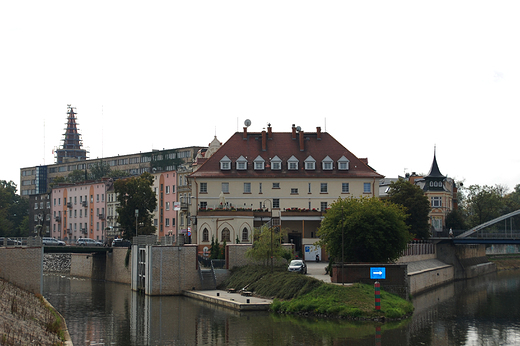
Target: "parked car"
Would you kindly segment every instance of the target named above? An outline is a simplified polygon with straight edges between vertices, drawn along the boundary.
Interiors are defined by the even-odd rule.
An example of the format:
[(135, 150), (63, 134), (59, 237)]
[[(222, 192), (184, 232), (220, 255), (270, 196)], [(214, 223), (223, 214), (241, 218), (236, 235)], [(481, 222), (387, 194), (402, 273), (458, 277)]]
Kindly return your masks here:
[(291, 272), (295, 272), (305, 274), (307, 274), (307, 268), (306, 263), (302, 260), (292, 260), (289, 265), (288, 267), (288, 271)]
[(67, 245), (62, 241), (51, 237), (43, 237), (42, 240), (42, 244), (45, 246), (63, 246)]
[(20, 241), (11, 239), (9, 238), (0, 237), (0, 246), (9, 246), (18, 245), (22, 245), (22, 243)]
[(100, 242), (90, 238), (80, 238), (76, 241), (76, 245), (81, 246), (91, 246), (89, 247), (96, 246), (103, 246), (103, 243)]
[(112, 243), (112, 247), (130, 247), (132, 245), (130, 241), (125, 239), (114, 239)]

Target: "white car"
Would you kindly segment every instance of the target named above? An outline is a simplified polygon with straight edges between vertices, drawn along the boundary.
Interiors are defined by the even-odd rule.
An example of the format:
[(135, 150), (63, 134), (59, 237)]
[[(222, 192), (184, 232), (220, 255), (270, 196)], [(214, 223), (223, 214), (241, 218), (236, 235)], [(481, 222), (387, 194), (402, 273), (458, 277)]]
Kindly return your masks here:
[(62, 241), (51, 237), (43, 237), (42, 240), (42, 244), (45, 246), (63, 246), (67, 245)]
[(76, 245), (81, 246), (91, 246), (89, 247), (96, 246), (103, 246), (103, 243), (100, 242), (90, 238), (80, 238), (76, 241)]

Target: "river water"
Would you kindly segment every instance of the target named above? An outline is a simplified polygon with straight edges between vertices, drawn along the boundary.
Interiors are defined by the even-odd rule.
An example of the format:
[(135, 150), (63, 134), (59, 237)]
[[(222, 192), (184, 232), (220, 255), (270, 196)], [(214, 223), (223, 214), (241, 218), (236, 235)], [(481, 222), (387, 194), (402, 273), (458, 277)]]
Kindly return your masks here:
[(404, 321), (387, 323), (353, 322), (284, 316), (262, 312), (240, 313), (181, 296), (165, 297), (150, 297), (133, 292), (128, 285), (88, 280), (50, 274), (44, 276), (44, 295), (66, 320), (74, 345), (121, 345), (125, 346), (164, 345), (285, 345), (414, 346), (418, 345), (433, 346), (520, 345), (520, 271), (505, 271), (469, 280), (452, 283), (414, 297), (414, 316)]

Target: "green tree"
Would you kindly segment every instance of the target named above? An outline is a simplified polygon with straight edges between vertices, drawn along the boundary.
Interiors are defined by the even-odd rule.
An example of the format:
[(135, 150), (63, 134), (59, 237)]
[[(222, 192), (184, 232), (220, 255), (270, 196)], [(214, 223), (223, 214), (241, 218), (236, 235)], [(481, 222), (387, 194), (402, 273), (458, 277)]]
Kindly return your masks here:
[(445, 224), (446, 224), (446, 228), (456, 230), (465, 230), (468, 228), (467, 227), (464, 214), (458, 209), (453, 209), (447, 214)]
[(104, 177), (108, 177), (110, 175), (111, 169), (107, 162), (103, 162), (101, 159), (100, 161), (93, 163), (90, 168), (89, 179), (94, 180), (98, 180)]
[(464, 208), (467, 214), (468, 227), (471, 228), (491, 220), (500, 216), (506, 212), (506, 206), (504, 196), (505, 192), (505, 188), (499, 185), (491, 186), (486, 185), (482, 186), (478, 185), (470, 185), (466, 190), (466, 196), (464, 200)]
[(67, 182), (74, 183), (78, 183), (87, 180), (87, 172), (83, 170), (75, 170), (68, 174), (67, 178)]
[(423, 239), (428, 239), (430, 236), (430, 227), (428, 222), (430, 209), (430, 203), (427, 197), (421, 188), (403, 179), (399, 179), (398, 181), (391, 183), (388, 194), (391, 202), (401, 205), (405, 207), (408, 215), (406, 222), (410, 228), (410, 232), (414, 234), (416, 238)]
[(15, 183), (11, 181), (0, 180), (0, 236), (23, 236), (28, 235), (29, 230), (27, 225), (28, 211), (28, 199), (21, 198), (17, 193), (17, 187)]
[(269, 265), (271, 260), (285, 258), (287, 252), (282, 246), (282, 240), (287, 232), (285, 230), (281, 230), (277, 227), (269, 227), (264, 225), (259, 228), (254, 229), (253, 239), (254, 239), (252, 248), (246, 252), (246, 256), (254, 260), (265, 263), (263, 265)]
[(402, 252), (413, 238), (412, 234), (408, 231), (409, 227), (406, 223), (407, 216), (403, 206), (374, 197), (372, 198), (357, 198), (339, 199), (330, 206), (326, 213), (317, 234), (320, 238), (318, 244), (325, 248), (334, 260), (339, 261), (343, 260), (351, 262), (380, 262), (384, 263), (398, 259)]
[(214, 236), (212, 236), (212, 239), (210, 249), (210, 259), (218, 259), (218, 258), (220, 254), (220, 245), (218, 241), (215, 241)]
[[(137, 177), (117, 180), (114, 184), (115, 191), (120, 205), (117, 209), (118, 215), (118, 221), (124, 231), (122, 237), (129, 239), (136, 234), (136, 221), (138, 225), (138, 234), (145, 235), (155, 233), (155, 228), (152, 224), (152, 213), (157, 206), (156, 196), (152, 188), (154, 179), (152, 175), (148, 173), (144, 173)], [(135, 212), (137, 208), (138, 212), (137, 221)]]

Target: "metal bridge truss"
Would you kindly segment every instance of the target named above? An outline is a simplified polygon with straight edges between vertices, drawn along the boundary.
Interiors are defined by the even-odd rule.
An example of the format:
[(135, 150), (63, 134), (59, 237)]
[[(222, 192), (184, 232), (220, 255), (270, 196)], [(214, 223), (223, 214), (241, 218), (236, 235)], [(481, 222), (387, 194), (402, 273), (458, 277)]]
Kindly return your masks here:
[(457, 239), (467, 238), (469, 236), (477, 232), (478, 231), (483, 229), (494, 224), (509, 218), (518, 215), (520, 215), (520, 210), (516, 210), (516, 211), (509, 213), (489, 221), (475, 227), (455, 237)]

